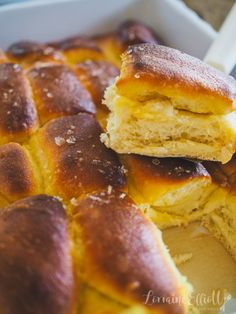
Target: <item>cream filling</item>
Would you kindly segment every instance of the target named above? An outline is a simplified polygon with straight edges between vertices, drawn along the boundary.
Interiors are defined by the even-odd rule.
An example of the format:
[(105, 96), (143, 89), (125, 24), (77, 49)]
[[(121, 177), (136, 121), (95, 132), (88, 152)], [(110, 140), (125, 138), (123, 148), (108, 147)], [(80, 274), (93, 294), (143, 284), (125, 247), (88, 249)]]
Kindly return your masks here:
[(138, 141), (149, 142), (151, 145), (156, 143), (173, 140), (190, 140), (201, 143), (214, 143), (217, 139), (222, 145), (235, 139), (236, 133), (236, 117), (234, 112), (226, 115), (202, 114), (198, 114), (187, 111), (175, 109), (170, 100), (162, 98), (139, 103), (113, 93), (111, 97), (106, 101), (113, 112), (108, 122), (107, 128), (110, 135), (114, 132), (122, 131), (123, 136), (127, 127), (127, 139), (139, 137)]
[(116, 94), (115, 88), (109, 88), (106, 93), (105, 102), (112, 112), (110, 113), (107, 124), (107, 133), (101, 136), (102, 141), (109, 147), (120, 153), (134, 153), (152, 156), (167, 157), (185, 156), (190, 158), (192, 157), (205, 160), (216, 160), (225, 163), (230, 160), (235, 149), (236, 143), (236, 117), (234, 112), (226, 115), (204, 114), (193, 113), (185, 110), (179, 110), (174, 108), (170, 100), (164, 98), (160, 98), (143, 102), (137, 102)]

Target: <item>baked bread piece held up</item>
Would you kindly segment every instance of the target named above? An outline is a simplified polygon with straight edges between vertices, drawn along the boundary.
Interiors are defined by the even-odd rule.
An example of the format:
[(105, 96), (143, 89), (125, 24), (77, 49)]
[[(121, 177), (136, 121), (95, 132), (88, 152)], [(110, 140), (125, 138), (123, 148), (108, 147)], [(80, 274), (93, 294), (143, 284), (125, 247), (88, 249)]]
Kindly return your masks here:
[(236, 142), (236, 132), (235, 107), (236, 87), (234, 79), (207, 65), (197, 59), (172, 48), (151, 44), (142, 44), (131, 47), (123, 54), (121, 72), (114, 85), (107, 89), (105, 96), (105, 103), (111, 111), (107, 126), (107, 134), (102, 137), (107, 146), (120, 153), (134, 153), (144, 155), (160, 157), (184, 157), (219, 161), (225, 163), (230, 160), (235, 150)]
[(8, 207), (0, 210), (0, 304), (1, 314), (50, 314), (72, 314), (74, 304), (75, 288), (72, 263), (65, 211), (61, 204), (56, 198), (45, 195), (36, 195), (16, 202)]

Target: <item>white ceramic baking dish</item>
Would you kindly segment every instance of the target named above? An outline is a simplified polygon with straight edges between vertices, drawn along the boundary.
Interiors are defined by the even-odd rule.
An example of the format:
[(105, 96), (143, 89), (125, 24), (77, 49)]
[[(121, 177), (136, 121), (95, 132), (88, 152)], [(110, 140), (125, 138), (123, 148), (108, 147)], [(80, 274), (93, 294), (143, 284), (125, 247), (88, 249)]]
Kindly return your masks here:
[(212, 41), (216, 37), (216, 33), (207, 23), (202, 20), (192, 11), (185, 6), (181, 1), (175, 0), (68, 0), (36, 0), (29, 2), (24, 2), (7, 5), (0, 7), (0, 47), (6, 49), (12, 42), (24, 39), (47, 41), (54, 40), (80, 33), (92, 34), (107, 31), (113, 29), (123, 20), (130, 18), (137, 18), (152, 26), (168, 45), (178, 48), (197, 57), (202, 58)]
[[(60, 39), (79, 34), (96, 34), (109, 31), (115, 28), (120, 22), (129, 18), (135, 18), (140, 20), (153, 27), (166, 44), (179, 49), (202, 59), (217, 34), (209, 25), (198, 17), (194, 12), (189, 9), (179, 0), (47, 0), (34, 1), (11, 4), (0, 7), (0, 47), (5, 49), (14, 42), (24, 39), (40, 41), (48, 41)], [(164, 235), (164, 239), (172, 238), (167, 243), (171, 248), (171, 241), (176, 244), (177, 239), (176, 235), (171, 237), (168, 234)], [(218, 271), (218, 264), (214, 263), (208, 267), (207, 271), (210, 274), (210, 267), (213, 273)], [(221, 310), (223, 314), (235, 313), (233, 309), (234, 305), (229, 305), (228, 309)], [(210, 250), (204, 244), (204, 247), (198, 247), (203, 251), (201, 255), (207, 255), (204, 250)], [(181, 269), (186, 274), (189, 270)], [(177, 235), (180, 241), (181, 234)], [(206, 272), (202, 267), (201, 272)], [(194, 254), (198, 254), (196, 249)]]

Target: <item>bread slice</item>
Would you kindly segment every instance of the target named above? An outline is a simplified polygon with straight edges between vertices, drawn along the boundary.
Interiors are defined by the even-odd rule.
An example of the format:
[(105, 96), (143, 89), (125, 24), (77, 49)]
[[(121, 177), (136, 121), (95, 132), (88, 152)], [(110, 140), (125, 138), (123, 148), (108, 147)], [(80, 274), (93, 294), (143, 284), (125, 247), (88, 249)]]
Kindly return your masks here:
[(102, 138), (106, 145), (121, 153), (132, 153), (160, 157), (186, 157), (207, 160), (216, 160), (224, 163), (230, 160), (235, 149), (236, 143), (236, 123), (234, 111), (236, 92), (236, 88), (234, 79), (223, 74), (200, 61), (177, 50), (162, 46), (147, 44), (143, 44), (132, 47), (123, 54), (121, 72), (114, 85), (107, 89), (105, 96), (105, 103), (111, 111), (107, 125), (107, 132)]

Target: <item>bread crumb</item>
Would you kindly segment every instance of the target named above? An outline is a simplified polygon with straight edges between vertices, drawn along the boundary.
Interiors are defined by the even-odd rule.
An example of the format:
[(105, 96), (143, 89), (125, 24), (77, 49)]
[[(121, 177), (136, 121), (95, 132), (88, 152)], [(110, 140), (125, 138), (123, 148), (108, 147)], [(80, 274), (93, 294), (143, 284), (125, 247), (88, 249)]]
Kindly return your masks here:
[(69, 144), (75, 144), (76, 142), (76, 138), (74, 136), (70, 136), (67, 140), (66, 138), (66, 142)]
[(48, 92), (46, 93), (48, 94), (46, 94), (48, 98), (53, 98), (53, 97), (52, 93)]
[(119, 197), (120, 199), (124, 199), (126, 195), (125, 193), (121, 193)]
[(112, 191), (112, 186), (110, 185), (108, 185), (107, 190), (108, 195), (110, 195)]
[(173, 259), (176, 265), (178, 266), (186, 262), (187, 261), (188, 261), (192, 258), (193, 254), (191, 253), (186, 253), (182, 254), (179, 254), (174, 256)]
[(130, 290), (134, 290), (140, 287), (140, 282), (138, 281), (134, 281), (128, 284), (128, 289)]
[(72, 198), (70, 201), (70, 202), (73, 206), (77, 206), (78, 204), (78, 200), (76, 198)]
[(55, 137), (54, 141), (55, 139), (55, 143), (57, 146), (61, 146), (65, 143), (65, 139), (59, 136), (57, 137)]

